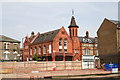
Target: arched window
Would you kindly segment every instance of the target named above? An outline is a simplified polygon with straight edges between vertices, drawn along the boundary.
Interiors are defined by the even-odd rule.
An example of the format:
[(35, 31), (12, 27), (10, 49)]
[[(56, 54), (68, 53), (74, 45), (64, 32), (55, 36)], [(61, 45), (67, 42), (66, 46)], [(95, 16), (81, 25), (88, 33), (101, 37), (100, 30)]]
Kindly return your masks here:
[(9, 60), (10, 56), (10, 52), (6, 51), (4, 53), (4, 58), (5, 60)]
[(59, 46), (62, 46), (62, 39), (60, 37), (59, 42)]
[(30, 55), (32, 55), (32, 48), (30, 48)]
[(74, 35), (74, 28), (73, 30), (73, 37)]
[(35, 46), (34, 50), (34, 54), (37, 54), (37, 48)]
[(65, 39), (64, 42), (64, 46), (67, 46), (67, 39)]
[(75, 29), (76, 31), (75, 30), (76, 33), (76, 37), (77, 35), (77, 29)]
[(39, 55), (41, 55), (41, 51), (42, 51), (41, 47), (39, 47)]
[(71, 29), (69, 29), (69, 33), (71, 37)]
[(14, 58), (16, 61), (17, 57), (17, 51), (16, 51), (12, 54), (14, 54)]
[(59, 42), (59, 52), (62, 52), (62, 39), (60, 37)]
[(47, 50), (46, 52), (46, 46), (44, 44), (43, 50), (43, 54), (46, 54)]
[(67, 39), (64, 39), (64, 52), (67, 53)]

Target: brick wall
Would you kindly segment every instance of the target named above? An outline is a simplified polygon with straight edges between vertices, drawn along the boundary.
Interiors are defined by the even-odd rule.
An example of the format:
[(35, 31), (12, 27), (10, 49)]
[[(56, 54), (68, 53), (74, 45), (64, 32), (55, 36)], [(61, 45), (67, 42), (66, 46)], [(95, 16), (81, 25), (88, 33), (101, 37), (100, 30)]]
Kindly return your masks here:
[(76, 70), (81, 69), (81, 61), (76, 61), (78, 62), (74, 61), (50, 61), (46, 62), (4, 62), (0, 63), (0, 65), (3, 65), (1, 66), (0, 66), (1, 70), (0, 68), (0, 73), (31, 73), (33, 71), (43, 71), (58, 70)]

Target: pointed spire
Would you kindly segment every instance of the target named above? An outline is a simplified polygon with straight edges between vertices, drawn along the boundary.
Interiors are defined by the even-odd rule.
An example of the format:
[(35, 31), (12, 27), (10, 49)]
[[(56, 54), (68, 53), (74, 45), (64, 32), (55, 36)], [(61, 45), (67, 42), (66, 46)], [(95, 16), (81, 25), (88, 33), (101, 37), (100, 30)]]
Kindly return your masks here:
[(71, 19), (70, 26), (67, 28), (73, 27), (77, 27), (78, 28), (80, 27), (76, 25), (76, 22), (74, 17), (73, 15)]

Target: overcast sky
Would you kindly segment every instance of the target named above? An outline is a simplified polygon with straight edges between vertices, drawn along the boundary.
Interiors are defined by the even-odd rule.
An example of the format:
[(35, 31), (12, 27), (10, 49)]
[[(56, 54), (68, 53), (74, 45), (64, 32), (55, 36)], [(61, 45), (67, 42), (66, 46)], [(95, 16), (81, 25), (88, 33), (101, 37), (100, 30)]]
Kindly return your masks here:
[(33, 30), (36, 34), (38, 32), (42, 33), (53, 30), (61, 28), (63, 25), (68, 32), (68, 26), (69, 26), (72, 14), (72, 8), (74, 11), (74, 16), (76, 20), (76, 22), (79, 27), (79, 36), (85, 36), (85, 32), (89, 30), (90, 36), (94, 37), (97, 36), (96, 33), (101, 24), (105, 17), (111, 20), (117, 20), (118, 18), (118, 3), (116, 2), (14, 2), (8, 3), (4, 2), (3, 4), (2, 2), (2, 14), (0, 12), (0, 14), (2, 17), (2, 21), (0, 21), (0, 25), (2, 22), (2, 33), (0, 33), (7, 36), (21, 41), (23, 37), (27, 36), (25, 35), (30, 35)]

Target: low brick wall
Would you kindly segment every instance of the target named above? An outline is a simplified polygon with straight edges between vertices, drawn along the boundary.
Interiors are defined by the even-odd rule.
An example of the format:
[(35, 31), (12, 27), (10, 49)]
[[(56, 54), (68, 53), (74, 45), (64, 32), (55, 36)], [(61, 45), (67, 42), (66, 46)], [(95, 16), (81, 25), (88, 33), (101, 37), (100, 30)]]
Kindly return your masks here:
[(81, 69), (81, 61), (50, 61), (44, 62), (46, 61), (42, 62), (1, 62), (0, 65), (1, 70), (0, 68), (0, 73), (6, 73), (4, 74), (9, 73), (31, 73), (33, 71), (42, 71), (57, 70), (76, 70)]

